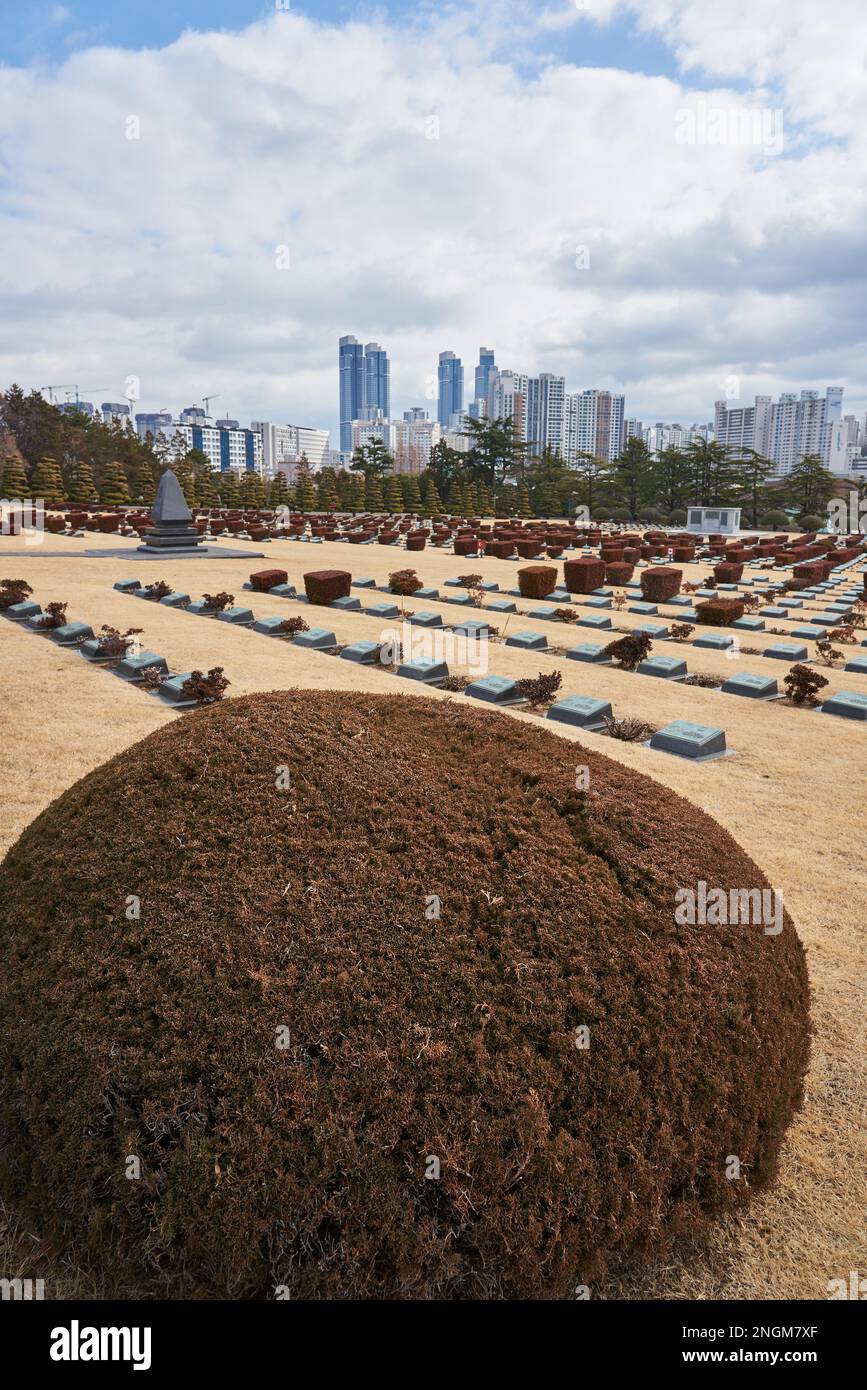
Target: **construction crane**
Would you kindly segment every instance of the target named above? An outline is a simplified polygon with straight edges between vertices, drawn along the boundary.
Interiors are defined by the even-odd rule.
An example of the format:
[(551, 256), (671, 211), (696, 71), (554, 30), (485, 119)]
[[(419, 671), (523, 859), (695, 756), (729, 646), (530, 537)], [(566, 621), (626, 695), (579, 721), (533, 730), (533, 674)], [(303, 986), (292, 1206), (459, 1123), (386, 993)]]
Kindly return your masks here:
[(72, 383), (65, 383), (61, 384), (55, 384), (42, 387), (39, 391), (48, 391), (49, 395), (49, 403), (54, 405), (54, 392), (64, 390), (67, 392), (67, 401), (70, 392), (75, 391), (75, 403), (77, 407), (80, 399), (81, 389), (93, 394), (112, 389), (110, 388), (80, 388), (78, 384)]
[(202, 397), (206, 418), (210, 418), (209, 404), (210, 405), (211, 400), (219, 398), (219, 393), (216, 393)]

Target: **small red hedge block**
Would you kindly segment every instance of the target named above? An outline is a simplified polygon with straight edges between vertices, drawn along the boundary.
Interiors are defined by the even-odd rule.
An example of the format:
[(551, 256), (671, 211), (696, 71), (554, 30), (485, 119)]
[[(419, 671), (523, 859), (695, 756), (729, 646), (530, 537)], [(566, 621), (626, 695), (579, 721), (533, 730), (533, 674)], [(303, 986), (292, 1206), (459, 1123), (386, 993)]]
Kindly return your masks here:
[(339, 570), (322, 570), (306, 573), (303, 577), (307, 599), (312, 604), (327, 605), (339, 598), (349, 596), (351, 587), (351, 572)]
[(474, 536), (457, 537), (454, 542), (454, 555), (468, 556), (475, 554), (478, 548), (478, 542)]
[(699, 603), (696, 608), (697, 621), (702, 624), (718, 626), (729, 626), (739, 619), (744, 616), (745, 606), (743, 600), (721, 596), (716, 598)]
[(518, 571), (518, 577), (520, 593), (524, 597), (538, 599), (546, 597), (557, 587), (557, 568), (552, 566), (537, 565), (524, 567)]
[(739, 581), (743, 574), (744, 567), (743, 563), (728, 561), (722, 561), (714, 567), (714, 576), (718, 583), (735, 583)]
[[(805, 561), (805, 562), (795, 565), (793, 569), (794, 579), (808, 581), (809, 584), (820, 582), (822, 578), (824, 567), (823, 562), (815, 561)], [(867, 584), (867, 574), (865, 574), (865, 584)]]
[(508, 558), (515, 554), (515, 546), (513, 542), (509, 540), (500, 539), (492, 540), (487, 543), (486, 551), (487, 555), (497, 558)]
[(565, 586), (570, 593), (591, 593), (596, 589), (602, 587), (605, 581), (605, 565), (602, 560), (591, 557), (581, 557), (564, 561), (564, 578)]
[(426, 545), (426, 536), (416, 536), (408, 535), (406, 538), (406, 550), (415, 552), (424, 550)]
[(641, 577), (641, 588), (645, 601), (654, 603), (663, 602), (675, 596), (679, 593), (682, 578), (682, 570), (665, 566), (660, 566), (645, 570)]
[(287, 583), (288, 572), (278, 569), (268, 569), (252, 573), (249, 577), (249, 581), (254, 591), (259, 592), (268, 592), (277, 585)]
[(631, 580), (634, 569), (633, 565), (624, 561), (617, 561), (606, 564), (605, 577), (606, 584), (625, 585)]

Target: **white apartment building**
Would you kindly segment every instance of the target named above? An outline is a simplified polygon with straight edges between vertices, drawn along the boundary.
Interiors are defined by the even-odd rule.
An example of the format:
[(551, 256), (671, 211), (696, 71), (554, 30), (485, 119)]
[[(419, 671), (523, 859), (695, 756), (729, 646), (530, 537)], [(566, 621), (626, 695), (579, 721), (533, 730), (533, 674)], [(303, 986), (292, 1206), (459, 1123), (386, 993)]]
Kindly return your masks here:
[(565, 378), (542, 372), (539, 376), (529, 378), (527, 385), (526, 439), (532, 442), (536, 454), (540, 454), (545, 447), (561, 452), (563, 440)]
[(589, 453), (610, 462), (619, 457), (624, 443), (624, 417), (625, 397), (621, 394), (591, 389), (583, 392), (567, 393), (564, 402), (561, 452), (568, 463), (576, 463), (580, 454)]
[(260, 421), (253, 421), (250, 427), (261, 435), (264, 476), (271, 478), (277, 470), (285, 472), (289, 481), (294, 481), (295, 466), (303, 455), (307, 458), (313, 473), (325, 466), (325, 457), (329, 450), (330, 438), (328, 430), (309, 427)]
[(516, 435), (522, 439), (527, 439), (527, 402), (529, 378), (524, 374), (504, 370), (492, 372), (489, 378), (488, 416), (492, 420), (501, 419), (512, 419)]
[(714, 402), (714, 434), (716, 441), (729, 449), (733, 453), (751, 449), (768, 457), (771, 441), (771, 429), (773, 410), (772, 398), (768, 396), (756, 396), (752, 406), (730, 407), (726, 400)]
[(817, 390), (802, 391), (798, 397), (795, 393), (784, 393), (773, 407), (770, 443), (768, 455), (773, 461), (778, 475), (786, 475), (806, 454), (819, 454), (827, 467), (829, 465), (833, 427), (841, 421), (843, 388), (827, 387), (823, 397)]
[(860, 467), (862, 459), (862, 446), (865, 441), (864, 429), (856, 416), (848, 415), (831, 426), (829, 450), (827, 465), (830, 471), (838, 475), (848, 475)]
[(398, 473), (418, 474), (427, 468), (430, 460), (431, 449), (442, 439), (442, 429), (438, 421), (425, 418), (415, 418), (407, 419), (405, 414), (403, 421), (392, 422), (395, 436), (394, 458), (395, 462), (394, 471)]
[(351, 421), (351, 438), (353, 451), (358, 448), (362, 448), (373, 439), (378, 439), (393, 457), (396, 446), (396, 423), (383, 419), (370, 420), (364, 419)]
[(655, 425), (647, 427), (644, 431), (644, 439), (649, 451), (655, 455), (667, 449), (685, 450), (695, 441), (707, 436), (697, 426), (685, 427), (678, 423), (666, 424), (658, 421)]
[(634, 437), (643, 440), (644, 436), (644, 427), (642, 421), (634, 417), (630, 417), (624, 421), (623, 434), (624, 446), (629, 439)]

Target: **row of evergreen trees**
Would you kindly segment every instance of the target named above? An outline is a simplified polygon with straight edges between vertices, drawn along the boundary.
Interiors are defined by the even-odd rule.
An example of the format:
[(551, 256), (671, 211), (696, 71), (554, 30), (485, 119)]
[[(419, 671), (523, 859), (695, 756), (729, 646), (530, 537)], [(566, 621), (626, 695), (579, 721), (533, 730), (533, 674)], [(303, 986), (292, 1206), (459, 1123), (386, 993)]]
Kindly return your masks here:
[[(327, 468), (314, 475), (303, 467), (296, 483), (290, 485), (281, 473), (268, 484), (256, 473), (214, 472), (204, 460), (187, 456), (173, 465), (189, 506), (255, 509), (285, 507), (302, 512), (336, 511), (411, 512), (429, 516), (443, 511), (445, 507), (459, 515), (492, 515), (493, 502), (488, 489), (460, 479), (451, 484), (443, 500), (431, 475), (389, 475), (383, 478)], [(102, 468), (98, 483), (91, 463), (78, 459), (65, 481), (58, 461), (48, 456), (41, 457), (29, 473), (20, 457), (10, 453), (0, 461), (0, 497), (23, 499), (42, 498), (48, 507), (66, 502), (84, 507), (126, 505), (150, 506), (155, 497), (159, 473), (147, 468), (137, 475), (132, 486), (119, 460), (110, 461)], [(521, 515), (532, 516), (526, 487), (518, 501)]]

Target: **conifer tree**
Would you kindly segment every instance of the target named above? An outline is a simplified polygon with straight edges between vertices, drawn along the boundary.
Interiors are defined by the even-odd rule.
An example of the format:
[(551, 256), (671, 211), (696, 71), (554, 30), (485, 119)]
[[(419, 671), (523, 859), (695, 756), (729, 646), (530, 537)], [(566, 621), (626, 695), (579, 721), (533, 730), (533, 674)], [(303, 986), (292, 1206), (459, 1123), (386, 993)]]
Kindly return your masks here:
[(83, 460), (78, 460), (73, 468), (68, 491), (70, 501), (81, 504), (94, 503), (98, 501), (98, 494), (95, 485), (91, 465)]
[(66, 501), (66, 494), (59, 465), (53, 457), (43, 456), (36, 465), (33, 471), (31, 479), (31, 486), (34, 498), (42, 498), (46, 505), (54, 505)]
[(241, 482), (241, 497), (244, 508), (253, 509), (262, 509), (265, 503), (264, 488), (261, 476), (255, 470), (245, 470)]
[(421, 511), (424, 516), (429, 516), (436, 515), (442, 512), (443, 506), (436, 487), (432, 479), (428, 478), (425, 483), (422, 506)]
[(365, 487), (364, 478), (360, 475), (353, 477), (353, 485), (351, 509), (354, 512), (363, 512), (365, 509)]
[(134, 466), (130, 488), (131, 500), (135, 503), (150, 507), (155, 499), (156, 485), (151, 465), (145, 460), (141, 460)]
[(237, 509), (240, 504), (241, 494), (237, 474), (234, 469), (229, 468), (220, 472), (217, 486), (221, 504), (225, 509)]
[(209, 467), (199, 470), (196, 479), (196, 495), (198, 505), (209, 509), (219, 506), (219, 498), (216, 480), (213, 470)]
[(479, 508), (479, 512), (483, 518), (493, 517), (494, 513), (494, 504), (491, 489), (486, 485), (481, 485), (478, 490), (479, 498), (478, 504)]
[(338, 499), (335, 476), (333, 469), (324, 467), (319, 474), (317, 482), (318, 506), (321, 511), (328, 511), (337, 507)]
[(129, 502), (129, 492), (125, 473), (120, 463), (116, 460), (111, 460), (104, 468), (99, 489), (99, 502), (103, 505), (121, 505)]
[(386, 508), (392, 513), (400, 513), (404, 510), (403, 493), (399, 477), (395, 474), (388, 474), (385, 480), (384, 499)]
[(522, 483), (519, 487), (518, 492), (518, 506), (517, 515), (523, 518), (532, 518), (533, 512), (530, 503), (529, 492), (526, 484)]
[(402, 479), (402, 484), (404, 503), (404, 509), (408, 512), (420, 514), (422, 509), (422, 499), (417, 475), (413, 474)]
[(341, 469), (337, 476), (337, 493), (340, 509), (344, 511), (352, 511), (355, 479), (347, 470)]
[(273, 509), (288, 505), (288, 489), (286, 477), (283, 472), (278, 471), (271, 481), (268, 491), (268, 506)]
[(369, 475), (366, 481), (365, 490), (365, 506), (367, 510), (375, 512), (382, 512), (385, 507), (380, 479), (375, 475)]
[(33, 496), (22, 461), (14, 456), (7, 455), (3, 469), (1, 495), (9, 501), (17, 499), (27, 499)]
[(310, 473), (306, 470), (300, 471), (296, 485), (296, 509), (304, 514), (317, 510), (317, 494)]
[(179, 460), (174, 465), (173, 469), (180, 485), (186, 502), (189, 507), (195, 506), (197, 502), (196, 477), (191, 464), (185, 460)]

